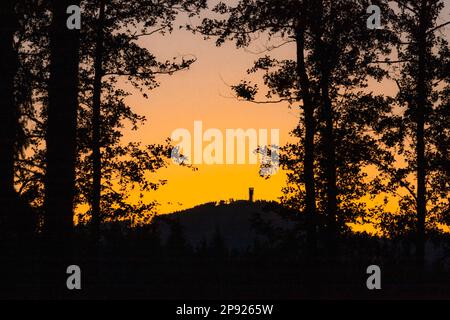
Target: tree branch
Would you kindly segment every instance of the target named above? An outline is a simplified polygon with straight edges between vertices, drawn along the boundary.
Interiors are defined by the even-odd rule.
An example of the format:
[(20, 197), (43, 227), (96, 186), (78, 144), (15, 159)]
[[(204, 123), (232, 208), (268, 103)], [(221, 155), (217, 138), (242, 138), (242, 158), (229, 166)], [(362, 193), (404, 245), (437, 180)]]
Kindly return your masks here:
[(404, 8), (409, 10), (414, 13), (414, 14), (419, 15), (418, 11), (408, 6), (404, 1), (398, 0), (394, 0), (391, 2), (394, 2), (398, 4), (400, 5), (398, 6), (404, 7)]
[(448, 21), (444, 23), (440, 25), (439, 25), (432, 29), (427, 32), (428, 33), (433, 33), (439, 29), (450, 24), (450, 21)]
[(411, 60), (401, 60), (391, 61), (388, 60), (384, 61), (374, 61), (370, 63), (373, 64), (392, 64), (401, 63), (414, 62)]

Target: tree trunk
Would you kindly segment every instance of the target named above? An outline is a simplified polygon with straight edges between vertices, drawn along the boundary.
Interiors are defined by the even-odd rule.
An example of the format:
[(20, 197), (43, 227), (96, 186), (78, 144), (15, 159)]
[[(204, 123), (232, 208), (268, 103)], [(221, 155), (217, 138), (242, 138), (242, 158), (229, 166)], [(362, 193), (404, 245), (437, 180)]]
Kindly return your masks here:
[(51, 280), (59, 282), (51, 285), (50, 290), (54, 291), (65, 290), (65, 267), (62, 263), (69, 254), (73, 227), (73, 217), (75, 185), (77, 111), (78, 101), (79, 46), (79, 30), (68, 30), (66, 22), (69, 15), (65, 12), (70, 5), (79, 5), (79, 1), (73, 0), (54, 0), (51, 2), (53, 17), (50, 32), (50, 77), (48, 87), (48, 118), (46, 139), (47, 145), (47, 165), (45, 185), (46, 189), (45, 198), (45, 213), (44, 230), (47, 242), (45, 249), (50, 258), (53, 267), (58, 269), (52, 271), (62, 276), (50, 275)]
[(320, 84), (322, 113), (325, 123), (325, 127), (323, 131), (324, 156), (325, 160), (324, 169), (325, 169), (326, 191), (327, 239), (327, 244), (330, 254), (334, 254), (336, 249), (337, 231), (337, 183), (336, 160), (336, 150), (334, 136), (333, 111), (332, 102), (330, 96), (330, 70), (331, 68), (328, 55), (329, 55), (327, 47), (323, 39), (323, 2), (319, 1), (316, 6), (317, 13), (315, 19), (316, 23), (314, 30), (316, 45), (316, 54), (318, 54), (320, 74)]
[(1, 1), (0, 8), (0, 59), (0, 119), (1, 123), (0, 128), (0, 208), (1, 212), (0, 219), (0, 224), (8, 229), (11, 222), (14, 208), (13, 203), (15, 198), (14, 181), (14, 148), (18, 125), (18, 114), (14, 100), (14, 80), (17, 70), (18, 65), (17, 54), (13, 46), (13, 36), (17, 29), (17, 19), (14, 8), (16, 1), (9, 0)]
[(93, 174), (92, 201), (92, 219), (93, 237), (94, 241), (98, 241), (101, 218), (101, 209), (100, 205), (101, 199), (101, 152), (100, 148), (101, 116), (101, 98), (102, 84), (103, 68), (102, 64), (104, 48), (104, 29), (105, 7), (106, 5), (104, 0), (100, 0), (100, 10), (98, 19), (95, 55), (94, 70), (93, 103), (92, 124), (93, 128), (92, 135), (92, 152)]
[(427, 30), (426, 23), (427, 8), (426, 3), (428, 2), (423, 0), (421, 4), (419, 22), (418, 45), (418, 68), (417, 91), (416, 129), (417, 182), (417, 236), (416, 255), (419, 266), (423, 266), (424, 262), (425, 248), (425, 228), (426, 206), (426, 185), (425, 142), (424, 134), (425, 120), (425, 112), (427, 101), (426, 74), (426, 51), (427, 47), (426, 34)]
[(327, 70), (322, 75), (321, 86), (323, 109), (323, 113), (325, 121), (324, 140), (325, 158), (326, 182), (327, 204), (327, 209), (328, 237), (329, 247), (332, 252), (334, 252), (336, 243), (337, 232), (336, 228), (337, 208), (337, 187), (335, 149), (335, 144), (333, 131), (333, 115), (332, 104), (329, 95), (329, 88)]
[(309, 250), (311, 254), (315, 253), (317, 248), (316, 227), (316, 201), (315, 188), (314, 165), (314, 138), (315, 132), (314, 109), (310, 89), (310, 83), (306, 68), (304, 51), (305, 51), (304, 27), (300, 23), (296, 30), (297, 60), (297, 75), (303, 102), (305, 134), (304, 143), (305, 154), (304, 157), (304, 175), (306, 194), (306, 212), (308, 228), (307, 241)]

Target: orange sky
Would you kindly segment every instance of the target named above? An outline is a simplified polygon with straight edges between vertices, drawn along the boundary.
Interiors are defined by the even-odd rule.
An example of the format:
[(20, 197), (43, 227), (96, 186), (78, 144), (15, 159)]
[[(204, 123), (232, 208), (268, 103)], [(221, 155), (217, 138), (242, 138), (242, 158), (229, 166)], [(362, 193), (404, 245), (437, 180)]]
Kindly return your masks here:
[[(135, 111), (147, 117), (147, 123), (136, 132), (126, 131), (125, 140), (146, 143), (163, 143), (175, 129), (184, 128), (193, 131), (194, 120), (203, 120), (204, 131), (210, 128), (217, 128), (225, 133), (225, 129), (279, 129), (281, 146), (289, 140), (289, 131), (298, 123), (298, 110), (288, 108), (287, 104), (261, 105), (238, 101), (231, 97), (232, 93), (229, 85), (237, 83), (246, 76), (246, 71), (259, 56), (244, 50), (237, 50), (231, 43), (219, 48), (211, 41), (204, 41), (202, 37), (183, 30), (175, 30), (173, 34), (162, 37), (158, 36), (145, 39), (142, 43), (159, 57), (167, 58), (193, 54), (197, 59), (190, 70), (159, 78), (161, 86), (149, 93), (150, 99), (141, 98), (138, 93), (130, 97), (128, 101)], [(171, 165), (169, 168), (160, 170), (156, 177), (162, 179), (168, 179), (168, 183), (159, 190), (148, 194), (149, 199), (156, 199), (161, 203), (160, 212), (166, 213), (211, 201), (234, 199), (247, 199), (249, 187), (255, 187), (255, 199), (276, 200), (281, 194), (281, 188), (285, 182), (285, 176), (283, 172), (278, 173), (268, 180), (258, 177), (259, 165), (198, 165), (198, 171), (194, 172), (186, 168)], [(286, 47), (270, 53), (283, 58), (294, 58), (295, 51), (293, 47)], [(261, 50), (265, 43), (261, 42), (251, 49)]]
[[(193, 130), (193, 123), (197, 120), (203, 121), (204, 130), (209, 128), (228, 129), (279, 129), (281, 146), (289, 139), (289, 131), (295, 127), (298, 121), (298, 110), (288, 108), (287, 104), (261, 105), (245, 102), (240, 102), (231, 97), (232, 93), (229, 85), (238, 83), (242, 80), (248, 78), (246, 71), (258, 57), (266, 54), (254, 54), (263, 50), (266, 44), (263, 37), (255, 42), (249, 50), (236, 48), (231, 42), (217, 48), (213, 40), (205, 41), (201, 35), (194, 35), (189, 32), (176, 28), (172, 34), (163, 36), (157, 35), (143, 39), (141, 43), (161, 59), (194, 55), (197, 59), (190, 70), (159, 78), (161, 87), (148, 92), (150, 99), (144, 99), (137, 93), (129, 97), (128, 102), (136, 112), (147, 117), (147, 123), (135, 132), (127, 130), (124, 141), (140, 141), (145, 144), (152, 143), (163, 143), (175, 129), (182, 128)], [(157, 174), (157, 179), (167, 179), (168, 183), (159, 190), (148, 194), (147, 198), (161, 202), (159, 213), (167, 213), (211, 201), (234, 199), (247, 199), (249, 186), (255, 187), (255, 199), (276, 200), (281, 194), (281, 189), (285, 182), (285, 175), (281, 170), (268, 181), (258, 177), (258, 165), (203, 165), (197, 166), (199, 170), (195, 172), (172, 164), (169, 168), (160, 170)], [(271, 56), (286, 59), (295, 59), (295, 46), (288, 45), (270, 52)], [(374, 83), (370, 86), (374, 91), (389, 94), (395, 94), (395, 86), (390, 83), (381, 84)], [(177, 24), (184, 24), (187, 20), (180, 18)]]

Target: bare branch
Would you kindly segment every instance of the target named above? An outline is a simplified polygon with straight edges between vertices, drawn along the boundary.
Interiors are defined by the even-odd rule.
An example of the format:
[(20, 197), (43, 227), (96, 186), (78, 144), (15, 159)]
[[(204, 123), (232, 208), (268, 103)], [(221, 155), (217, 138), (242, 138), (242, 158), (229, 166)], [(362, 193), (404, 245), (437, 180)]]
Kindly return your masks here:
[(165, 29), (164, 27), (159, 27), (161, 28), (158, 28), (150, 32), (138, 34), (134, 34), (133, 33), (132, 38), (136, 38), (137, 40), (137, 38), (146, 36), (150, 36), (159, 32)]
[(439, 25), (432, 29), (427, 32), (428, 33), (433, 33), (441, 28), (450, 24), (450, 21), (448, 21), (444, 23), (440, 25)]
[(411, 60), (402, 60), (392, 61), (387, 60), (383, 61), (374, 61), (370, 63), (373, 64), (392, 64), (403, 63), (414, 62)]
[(238, 98), (237, 99), (238, 101), (243, 102), (250, 102), (256, 104), (277, 104), (283, 102), (288, 102), (291, 100), (289, 99), (285, 99), (287, 98), (276, 100), (259, 101), (253, 100), (249, 100)]
[(283, 98), (281, 98), (277, 100), (264, 100), (266, 101), (249, 100), (245, 99), (234, 96), (228, 97), (221, 94), (219, 95), (222, 97), (228, 99), (234, 99), (240, 102), (248, 102), (256, 104), (277, 104), (283, 102), (292, 102), (293, 99)]
[(405, 1), (398, 0), (394, 0), (391, 2), (394, 2), (398, 4), (399, 6), (409, 10), (413, 13), (417, 15), (419, 15), (418, 11), (412, 8), (405, 3)]
[(259, 55), (263, 53), (272, 51), (281, 47), (287, 44), (295, 42), (295, 40), (287, 40), (277, 45), (267, 46), (266, 46), (264, 50), (258, 51), (254, 51), (250, 50), (247, 48), (245, 48), (245, 51), (250, 53), (252, 54)]

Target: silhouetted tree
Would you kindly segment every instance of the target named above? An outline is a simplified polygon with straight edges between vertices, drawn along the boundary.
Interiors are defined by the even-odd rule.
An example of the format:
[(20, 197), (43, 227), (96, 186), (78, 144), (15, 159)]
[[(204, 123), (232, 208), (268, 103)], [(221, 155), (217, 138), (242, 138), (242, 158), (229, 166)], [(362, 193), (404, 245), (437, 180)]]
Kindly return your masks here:
[(51, 23), (49, 31), (49, 64), (48, 97), (46, 131), (45, 175), (44, 228), (45, 239), (43, 251), (42, 280), (44, 293), (51, 297), (59, 296), (65, 290), (64, 271), (71, 253), (71, 245), (73, 229), (75, 186), (76, 145), (77, 115), (79, 83), (79, 29), (70, 30), (67, 25), (68, 14), (67, 10), (70, 5), (79, 5), (79, 1), (50, 1)]
[(9, 275), (3, 281), (0, 291), (0, 295), (4, 298), (10, 298), (16, 286), (16, 280), (26, 272), (22, 266), (29, 264), (31, 237), (34, 231), (33, 212), (15, 189), (15, 167), (20, 149), (24, 142), (21, 138), (21, 128), (19, 119), (21, 111), (21, 101), (20, 90), (16, 89), (20, 85), (18, 45), (17, 36), (24, 22), (24, 17), (19, 7), (23, 2), (8, 0), (0, 3), (0, 249), (1, 253), (0, 264), (1, 273)]
[(11, 223), (11, 220), (14, 216), (15, 207), (14, 202), (17, 196), (14, 187), (14, 164), (15, 146), (18, 129), (18, 112), (14, 92), (14, 82), (18, 67), (18, 58), (16, 49), (14, 47), (14, 36), (19, 27), (18, 19), (15, 8), (18, 1), (6, 0), (0, 4), (0, 108), (0, 117), (1, 121), (0, 130), (0, 206), (1, 210), (0, 221), (0, 225), (3, 231), (8, 229), (7, 225)]
[(41, 230), (43, 219), (44, 179), (46, 166), (45, 161), (45, 138), (47, 126), (48, 85), (49, 71), (49, 57), (50, 53), (49, 42), (49, 28), (51, 15), (48, 1), (23, 0), (19, 2), (17, 9), (20, 16), (25, 17), (20, 22), (20, 28), (16, 35), (16, 44), (19, 60), (15, 91), (19, 112), (18, 116), (20, 124), (17, 138), (18, 142), (16, 154), (15, 173), (15, 184), (22, 200), (30, 204), (35, 212), (35, 218), (39, 217), (37, 227)]
[[(115, 132), (114, 127), (120, 126), (120, 118), (130, 118), (134, 124), (144, 119), (134, 114), (121, 100), (127, 94), (115, 85), (119, 77), (125, 77), (147, 97), (146, 89), (151, 89), (157, 86), (156, 75), (173, 73), (187, 68), (193, 63), (195, 59), (183, 59), (179, 62), (164, 61), (160, 62), (151, 54), (149, 50), (137, 44), (137, 40), (152, 34), (170, 32), (173, 27), (173, 22), (178, 13), (184, 12), (191, 16), (197, 13), (200, 8), (205, 6), (205, 0), (181, 0), (170, 2), (141, 1), (137, 3), (133, 1), (120, 0), (107, 2), (101, 1), (86, 1), (85, 12), (91, 28), (86, 28), (83, 34), (83, 42), (86, 54), (84, 61), (91, 78), (85, 81), (92, 81), (92, 99), (89, 103), (92, 109), (91, 118), (92, 132), (91, 136), (92, 162), (92, 189), (90, 197), (92, 221), (94, 234), (98, 234), (99, 225), (102, 220), (102, 214), (101, 210), (103, 163), (102, 148), (112, 150)], [(139, 147), (135, 144), (127, 147), (135, 154)], [(114, 104), (119, 107), (115, 111), (107, 110), (113, 108)], [(152, 151), (159, 150), (157, 145)], [(106, 95), (101, 93), (106, 91), (110, 91)], [(101, 137), (105, 135), (113, 139)], [(116, 150), (118, 157), (121, 152)]]
[[(285, 74), (277, 79), (277, 84), (269, 77), (264, 78), (267, 85), (272, 86), (273, 91), (266, 96), (271, 99), (272, 93), (280, 95), (280, 99), (275, 101), (268, 101), (268, 103), (275, 103), (283, 101), (295, 102), (302, 101), (303, 116), (301, 121), (306, 129), (302, 138), (305, 149), (305, 155), (303, 162), (302, 180), (305, 186), (305, 201), (304, 212), (308, 218), (308, 241), (311, 251), (315, 251), (316, 243), (315, 229), (316, 201), (314, 167), (314, 142), (315, 128), (313, 90), (309, 75), (307, 71), (305, 54), (306, 50), (305, 38), (307, 31), (307, 21), (313, 1), (294, 1), (241, 1), (234, 6), (228, 6), (221, 1), (212, 11), (230, 16), (226, 19), (222, 20), (205, 19), (198, 30), (204, 35), (219, 37), (215, 44), (222, 45), (227, 39), (235, 41), (238, 48), (249, 46), (252, 41), (252, 35), (267, 31), (269, 39), (275, 35), (280, 34), (287, 39), (281, 46), (295, 41), (297, 56), (296, 64), (286, 61), (279, 62), (268, 57), (261, 59), (255, 63), (255, 67), (252, 71), (259, 69), (267, 69), (276, 65), (283, 71), (283, 66), (290, 65), (295, 71), (289, 75)], [(255, 96), (258, 88), (250, 86), (246, 81), (233, 87), (239, 97), (249, 101), (255, 101)], [(268, 51), (280, 46), (276, 45), (272, 48), (268, 47)], [(294, 81), (296, 86), (292, 87)]]
[(210, 251), (210, 256), (216, 259), (216, 261), (221, 261), (225, 259), (228, 255), (229, 253), (226, 244), (219, 226), (216, 226), (211, 240), (209, 249)]
[(94, 72), (95, 72), (93, 85), (92, 128), (92, 156), (93, 176), (92, 199), (92, 222), (95, 237), (99, 237), (100, 215), (101, 181), (101, 159), (100, 142), (101, 100), (103, 64), (104, 38), (104, 29), (105, 17), (106, 1), (100, 0), (98, 5), (99, 9), (95, 42), (94, 65)]
[[(365, 91), (369, 78), (380, 81), (384, 74), (380, 68), (371, 64), (377, 60), (378, 56), (389, 54), (390, 48), (386, 45), (391, 33), (378, 30), (374, 33), (368, 30), (366, 10), (370, 3), (366, 1), (241, 1), (235, 6), (229, 7), (222, 3), (214, 7), (216, 12), (229, 15), (228, 19), (220, 20), (205, 19), (200, 30), (204, 34), (218, 37), (217, 44), (221, 44), (228, 39), (235, 40), (239, 47), (246, 46), (250, 43), (252, 34), (265, 31), (271, 39), (276, 35), (282, 35), (282, 45), (294, 42), (297, 48), (297, 61), (285, 60), (279, 61), (268, 56), (258, 59), (249, 73), (264, 71), (264, 83), (270, 88), (265, 97), (270, 98), (276, 95), (280, 98), (263, 102), (303, 101), (303, 116), (298, 128), (294, 132), (295, 137), (302, 138), (301, 144), (287, 146), (287, 155), (284, 159), (286, 167), (294, 170), (289, 177), (291, 185), (285, 191), (296, 196), (297, 208), (304, 212), (311, 211), (314, 203), (316, 207), (316, 217), (308, 222), (310, 233), (314, 233), (316, 224), (322, 224), (326, 226), (329, 249), (333, 251), (337, 234), (346, 230), (346, 224), (365, 214), (364, 208), (353, 200), (365, 196), (364, 167), (373, 163), (375, 158), (390, 161), (389, 155), (377, 146), (377, 138), (372, 135), (374, 126), (378, 123), (378, 117), (390, 111), (389, 100)], [(245, 81), (234, 88), (238, 96), (247, 100), (257, 102), (258, 87)], [(389, 13), (386, 0), (375, 2)], [(325, 214), (326, 219), (318, 218), (317, 213)], [(269, 50), (280, 46), (274, 45)], [(311, 246), (315, 241), (309, 240)]]
[(196, 249), (196, 253), (199, 258), (204, 259), (208, 257), (208, 244), (207, 240), (205, 236), (203, 236), (200, 242), (200, 243)]
[(166, 252), (169, 258), (169, 259), (179, 261), (184, 261), (188, 256), (190, 252), (190, 246), (187, 240), (184, 232), (184, 228), (179, 221), (174, 220), (172, 221), (168, 221), (170, 229), (169, 236), (166, 243)]
[[(32, 235), (41, 224), (37, 223), (38, 212), (37, 207), (42, 207), (42, 201), (38, 204), (34, 201), (38, 193), (41, 200), (43, 196), (43, 179), (45, 168), (42, 161), (38, 169), (35, 164), (39, 161), (34, 161), (34, 157), (44, 157), (42, 147), (39, 151), (31, 150), (39, 145), (35, 142), (44, 140), (46, 127), (45, 121), (39, 120), (41, 111), (44, 112), (41, 106), (46, 105), (47, 97), (48, 65), (48, 32), (44, 31), (49, 25), (48, 2), (44, 1), (20, 0), (13, 3), (13, 13), (9, 12), (3, 21), (7, 22), (15, 19), (16, 23), (12, 45), (14, 60), (7, 62), (11, 57), (3, 59), (8, 65), (9, 71), (1, 74), (6, 75), (10, 72), (14, 72), (12, 87), (7, 88), (13, 100), (9, 116), (13, 116), (4, 127), (10, 136), (9, 140), (12, 148), (8, 151), (10, 164), (2, 166), (2, 170), (9, 171), (8, 175), (13, 179), (9, 188), (1, 188), (9, 193), (10, 208), (6, 210), (10, 215), (8, 233), (18, 235), (22, 238)], [(10, 51), (1, 50), (6, 54)], [(6, 208), (6, 204), (2, 208)]]
[[(171, 149), (170, 144), (144, 146), (139, 143), (122, 144), (122, 128), (128, 122), (134, 131), (146, 119), (135, 113), (124, 100), (131, 93), (124, 90), (119, 78), (127, 79), (146, 98), (147, 91), (158, 86), (156, 75), (169, 74), (187, 68), (195, 59), (187, 59), (159, 61), (147, 49), (136, 43), (144, 37), (171, 31), (173, 21), (179, 12), (194, 12), (203, 5), (203, 1), (179, 1), (169, 6), (165, 3), (121, 1), (109, 2), (104, 24), (103, 49), (101, 69), (95, 62), (98, 36), (99, 0), (82, 2), (82, 26), (81, 31), (79, 93), (77, 140), (76, 193), (75, 202), (78, 222), (87, 222), (89, 217), (83, 209), (86, 205), (93, 206), (94, 179), (98, 183), (98, 174), (94, 174), (93, 147), (98, 141), (101, 151), (101, 196), (102, 220), (112, 219), (133, 219), (133, 223), (138, 224), (149, 220), (157, 203), (153, 201), (144, 201), (143, 193), (164, 184), (165, 180), (153, 181), (148, 174), (167, 164)], [(21, 195), (39, 209), (43, 207), (44, 177), (46, 165), (46, 147), (44, 143), (47, 127), (47, 110), (48, 98), (47, 89), (50, 55), (48, 26), (51, 20), (51, 13), (48, 0), (37, 3), (31, 1), (22, 9), (30, 20), (24, 28), (20, 38), (23, 43), (20, 47), (21, 60), (20, 73), (21, 84), (26, 92), (22, 118), (27, 151), (20, 155), (17, 167), (17, 183)], [(100, 96), (100, 135), (94, 136), (98, 114), (98, 100)], [(139, 197), (130, 199), (130, 193), (139, 190)], [(97, 75), (101, 75), (99, 84)]]
[(437, 230), (437, 221), (444, 222), (440, 218), (448, 214), (449, 174), (448, 167), (449, 125), (448, 66), (449, 56), (448, 41), (437, 33), (450, 23), (450, 22), (439, 23), (438, 18), (444, 7), (444, 1), (436, 0), (421, 0), (417, 1), (394, 1), (397, 5), (397, 17), (392, 21), (394, 30), (400, 35), (395, 43), (398, 52), (397, 60), (386, 60), (387, 65), (395, 65), (400, 75), (391, 75), (398, 87), (396, 101), (403, 112), (393, 116), (384, 122), (385, 140), (389, 146), (397, 146), (397, 152), (408, 165), (384, 170), (388, 177), (387, 182), (395, 187), (406, 190), (406, 194), (402, 193), (400, 204), (401, 211), (397, 218), (389, 219), (388, 228), (396, 223), (403, 229), (414, 233), (416, 240), (416, 253), (419, 264), (423, 266), (426, 230)]
[(66, 24), (68, 18), (67, 9), (70, 5), (79, 5), (79, 1), (51, 1), (53, 15), (50, 33), (50, 75), (48, 89), (48, 106), (47, 133), (46, 137), (47, 147), (46, 160), (47, 164), (45, 184), (46, 188), (45, 207), (45, 231), (55, 241), (63, 241), (69, 237), (73, 226), (73, 220), (76, 153), (77, 112), (79, 84), (78, 80), (79, 60), (79, 29), (69, 30)]

